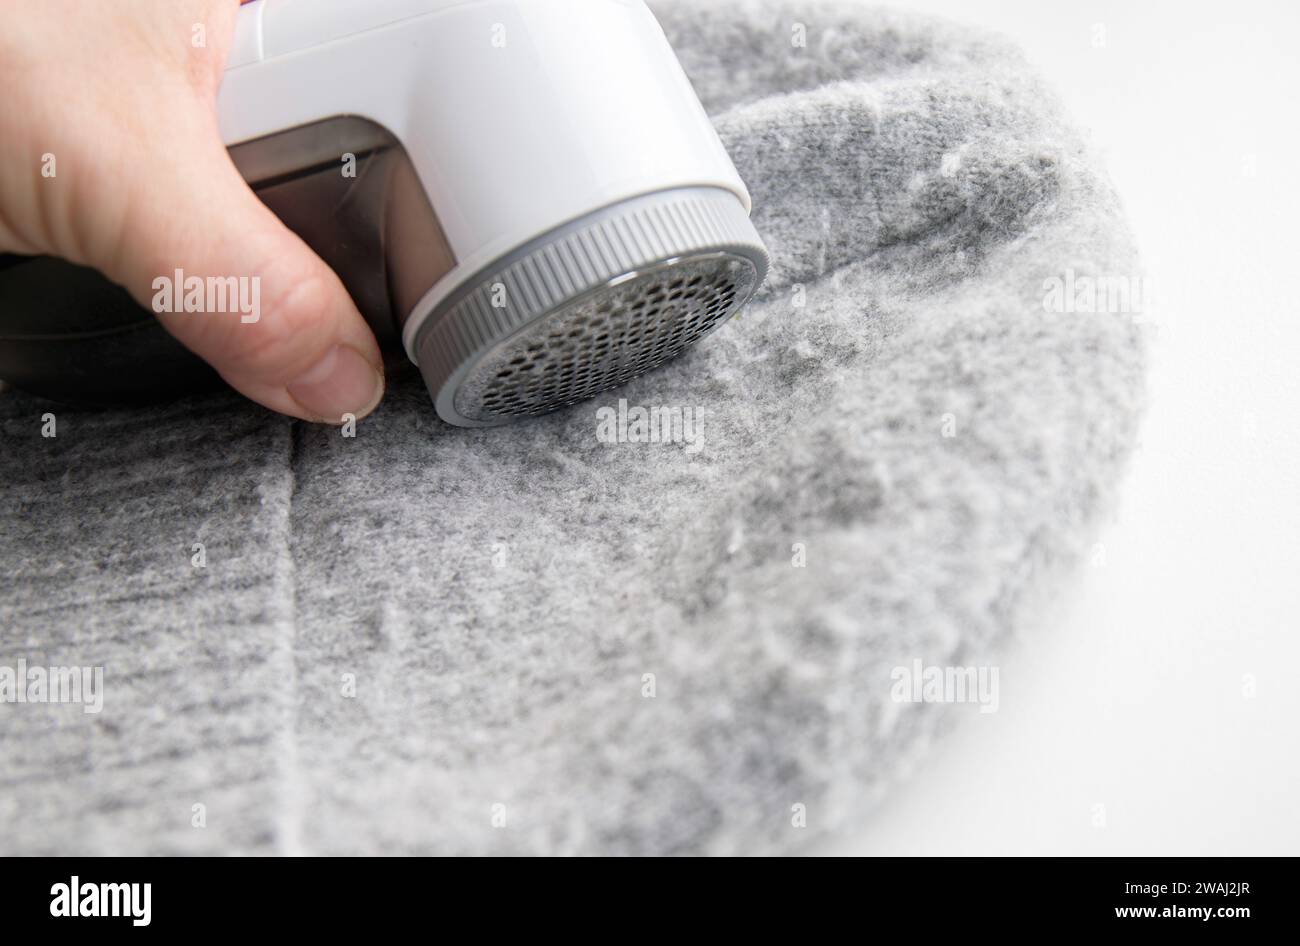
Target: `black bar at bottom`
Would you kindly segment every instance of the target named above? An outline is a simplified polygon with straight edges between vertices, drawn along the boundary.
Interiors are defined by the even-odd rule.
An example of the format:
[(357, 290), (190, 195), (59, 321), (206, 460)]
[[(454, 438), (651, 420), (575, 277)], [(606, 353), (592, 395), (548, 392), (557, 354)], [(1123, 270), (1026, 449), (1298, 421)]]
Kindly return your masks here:
[(743, 926), (746, 920), (850, 924), (864, 934), (896, 929), (901, 933), (1104, 928), (1148, 932), (1202, 929), (1225, 933), (1290, 927), (1293, 858), (1062, 858), (872, 859), (826, 865), (803, 860), (792, 874), (767, 875), (757, 885), (749, 876), (728, 876), (724, 866), (708, 879), (681, 874), (617, 877), (605, 867), (603, 885), (593, 882), (580, 864), (571, 880), (549, 867), (544, 880), (507, 875), (501, 866), (435, 864), (419, 859), (171, 859), (9, 858), (0, 863), (0, 908), (6, 939), (20, 932), (59, 933), (241, 933), (280, 930), (333, 937), (421, 920), (456, 924), (443, 932), (487, 920), (487, 930), (497, 931), (503, 919), (528, 924), (534, 934), (586, 925), (611, 933), (608, 917), (625, 933), (638, 929), (669, 931), (689, 916)]

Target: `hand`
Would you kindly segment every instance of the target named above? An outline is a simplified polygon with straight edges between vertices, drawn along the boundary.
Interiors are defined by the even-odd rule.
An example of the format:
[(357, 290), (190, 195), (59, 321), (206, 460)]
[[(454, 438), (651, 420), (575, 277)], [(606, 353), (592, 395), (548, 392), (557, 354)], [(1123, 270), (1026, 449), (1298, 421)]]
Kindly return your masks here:
[(260, 312), (254, 322), (236, 311), (160, 313), (158, 318), (179, 340), (211, 364), (234, 389), (275, 411), (309, 420), (338, 422), (346, 412), (361, 418), (375, 408), (383, 394), (382, 358), (374, 337), (336, 275), (258, 201), (231, 162), (220, 137), (214, 107), (238, 9), (237, 0), (38, 0), (0, 0), (0, 86), (5, 100), (0, 113), (0, 251), (53, 255), (96, 268), (125, 287), (140, 304), (154, 311), (155, 280), (178, 271), (203, 278), (247, 278), (259, 284)]

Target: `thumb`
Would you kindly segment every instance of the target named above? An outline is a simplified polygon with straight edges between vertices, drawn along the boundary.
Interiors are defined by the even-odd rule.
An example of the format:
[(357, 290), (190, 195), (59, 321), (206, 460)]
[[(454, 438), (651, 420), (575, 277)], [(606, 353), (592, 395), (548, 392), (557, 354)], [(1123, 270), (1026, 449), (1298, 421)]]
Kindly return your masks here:
[(382, 357), (373, 334), (335, 273), (258, 200), (229, 159), (214, 122), (203, 117), (193, 134), (171, 136), (166, 153), (134, 165), (118, 238), (100, 269), (127, 288), (138, 302), (156, 312), (164, 327), (213, 367), (234, 389), (273, 410), (307, 420), (338, 423), (349, 413), (360, 419), (376, 407), (384, 391)]

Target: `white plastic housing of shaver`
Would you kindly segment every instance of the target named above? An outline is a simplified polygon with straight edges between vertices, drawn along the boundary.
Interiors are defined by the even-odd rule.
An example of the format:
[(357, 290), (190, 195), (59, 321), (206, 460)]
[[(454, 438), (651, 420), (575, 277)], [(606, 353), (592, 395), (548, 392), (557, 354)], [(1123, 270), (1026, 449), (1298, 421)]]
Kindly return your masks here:
[[(249, 147), (295, 129), (330, 128), (350, 118), (358, 152), (370, 147), (364, 129), (391, 136), (404, 152), (435, 220), (410, 238), (432, 244), (425, 270), (429, 284), (398, 313), (405, 353), (421, 367), (443, 419), (467, 426), (492, 425), (569, 402), (532, 391), (538, 411), (506, 396), (515, 411), (458, 410), (455, 391), (474, 360), (491, 348), (501, 365), (514, 364), (509, 339), (563, 306), (657, 269), (686, 258), (730, 256), (754, 266), (710, 310), (710, 330), (749, 296), (765, 276), (767, 257), (747, 218), (751, 199), (660, 28), (640, 0), (256, 0), (240, 8), (234, 45), (217, 101), (221, 134), (247, 177), (271, 178), (315, 160), (331, 172), (346, 163), (330, 136), (303, 134), (290, 149)], [(582, 376), (580, 351), (553, 373), (550, 394), (590, 394), (571, 375)], [(645, 284), (651, 299), (679, 301), (689, 279), (664, 282)], [(712, 274), (698, 279), (686, 301), (703, 303)], [(433, 315), (450, 324), (431, 342)], [(651, 328), (637, 336), (647, 348)], [(431, 360), (443, 362), (431, 380)]]

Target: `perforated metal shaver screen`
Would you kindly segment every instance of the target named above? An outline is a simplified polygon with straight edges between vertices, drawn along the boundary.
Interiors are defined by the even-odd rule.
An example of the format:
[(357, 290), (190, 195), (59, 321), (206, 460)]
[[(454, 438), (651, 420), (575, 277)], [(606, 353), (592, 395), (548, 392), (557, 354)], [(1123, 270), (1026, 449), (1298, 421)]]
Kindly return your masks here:
[(588, 293), (552, 311), (484, 354), (466, 375), (455, 394), (456, 409), (468, 419), (490, 422), (540, 414), (587, 399), (674, 358), (729, 317), (751, 292), (758, 275), (751, 260), (726, 253), (711, 253), (675, 260), (628, 276)]

